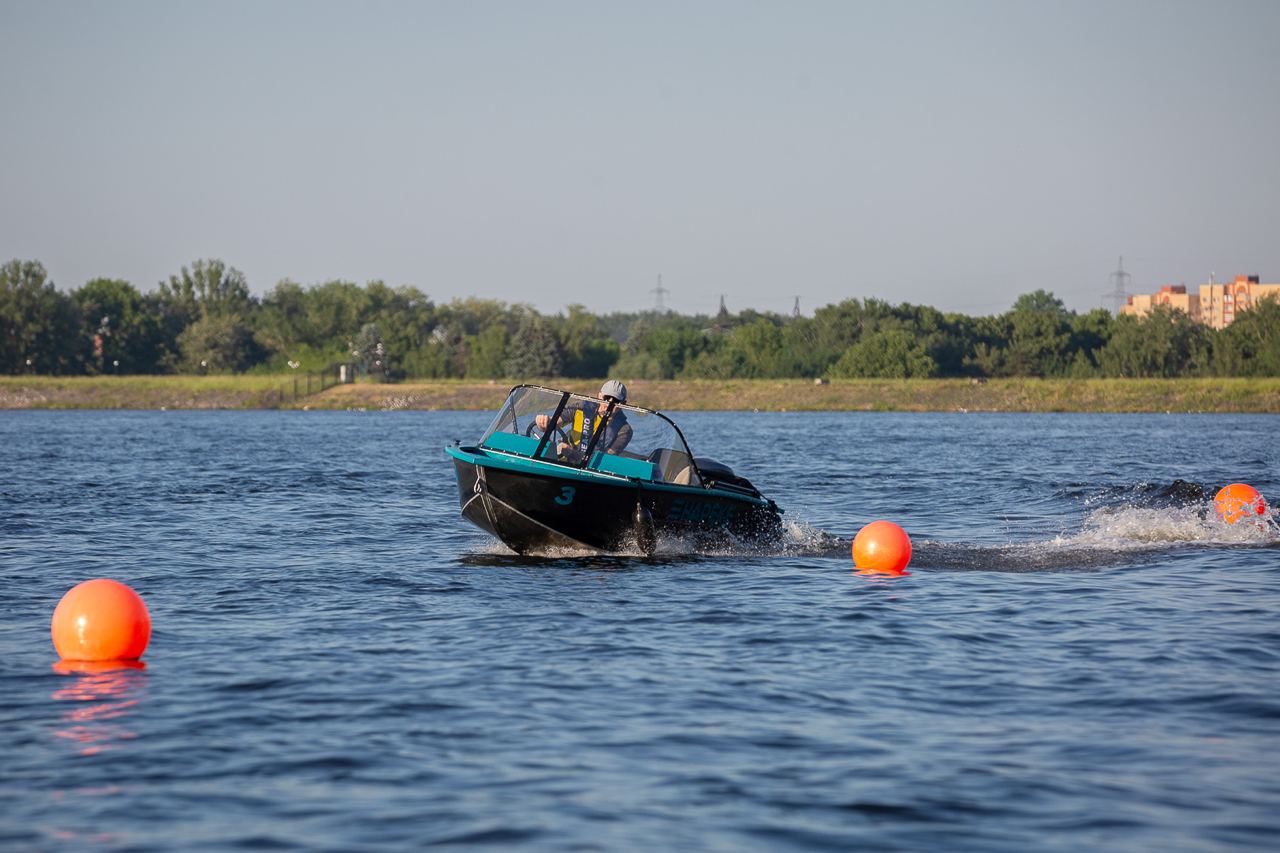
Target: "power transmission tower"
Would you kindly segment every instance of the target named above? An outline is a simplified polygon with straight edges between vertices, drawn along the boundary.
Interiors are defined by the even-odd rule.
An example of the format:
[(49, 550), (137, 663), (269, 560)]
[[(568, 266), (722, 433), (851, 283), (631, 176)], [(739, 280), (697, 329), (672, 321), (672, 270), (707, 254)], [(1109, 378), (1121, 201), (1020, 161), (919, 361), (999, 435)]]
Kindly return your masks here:
[(649, 292), (654, 294), (655, 298), (653, 311), (656, 313), (666, 313), (667, 310), (664, 303), (664, 296), (670, 293), (669, 289), (664, 288), (662, 282), (662, 275), (658, 274), (658, 286)]
[(1129, 294), (1126, 290), (1126, 282), (1132, 277), (1123, 268), (1123, 256), (1119, 258), (1118, 268), (1110, 276), (1114, 289), (1103, 297), (1113, 303), (1112, 311), (1113, 315), (1119, 315), (1121, 307), (1127, 304)]
[(798, 318), (801, 316), (800, 307), (800, 297), (795, 295), (794, 300), (794, 304), (792, 314), (793, 318)]

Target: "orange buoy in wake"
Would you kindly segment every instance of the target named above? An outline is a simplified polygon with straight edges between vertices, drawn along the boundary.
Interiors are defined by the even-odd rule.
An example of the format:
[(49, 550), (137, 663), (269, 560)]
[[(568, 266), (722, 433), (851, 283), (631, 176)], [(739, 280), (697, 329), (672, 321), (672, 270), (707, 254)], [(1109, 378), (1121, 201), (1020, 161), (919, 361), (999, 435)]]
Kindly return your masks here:
[(906, 532), (895, 523), (879, 519), (863, 527), (856, 536), (852, 546), (852, 555), (855, 566), (862, 571), (900, 575), (911, 574), (905, 571), (912, 555), (912, 544)]
[(1265, 515), (1267, 508), (1264, 498), (1258, 490), (1248, 484), (1236, 483), (1223, 488), (1215, 495), (1214, 504), (1216, 513), (1228, 524), (1234, 524), (1238, 521)]
[(94, 661), (133, 660), (141, 657), (149, 641), (151, 630), (150, 616), (144, 602), (130, 587), (111, 579), (94, 579), (78, 584), (65, 594), (54, 611), (51, 626), (52, 640), (62, 659), (68, 661)]

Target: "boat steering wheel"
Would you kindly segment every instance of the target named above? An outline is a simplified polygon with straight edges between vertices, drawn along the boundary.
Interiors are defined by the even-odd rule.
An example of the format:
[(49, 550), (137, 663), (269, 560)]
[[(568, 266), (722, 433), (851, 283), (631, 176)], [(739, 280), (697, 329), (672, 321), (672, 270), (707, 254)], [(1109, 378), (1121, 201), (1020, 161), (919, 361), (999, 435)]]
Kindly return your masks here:
[[(536, 420), (530, 422), (524, 433), (526, 437), (531, 437), (540, 440), (545, 431), (537, 427)], [(558, 442), (569, 444), (569, 439), (567, 434), (563, 428), (557, 426), (553, 430), (554, 435), (558, 438)], [(556, 449), (553, 445), (552, 450)]]

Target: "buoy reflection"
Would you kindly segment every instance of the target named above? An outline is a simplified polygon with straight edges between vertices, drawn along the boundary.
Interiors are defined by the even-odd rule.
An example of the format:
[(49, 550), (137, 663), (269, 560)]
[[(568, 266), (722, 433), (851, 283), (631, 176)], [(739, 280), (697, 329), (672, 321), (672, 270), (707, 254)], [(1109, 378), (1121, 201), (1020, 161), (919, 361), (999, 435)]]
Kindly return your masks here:
[(120, 741), (130, 740), (138, 736), (121, 722), (139, 702), (147, 684), (146, 663), (139, 660), (118, 661), (59, 661), (51, 667), (61, 675), (70, 677), (71, 681), (53, 692), (52, 697), (55, 701), (73, 702), (77, 705), (61, 715), (61, 726), (55, 735), (77, 745), (81, 755), (91, 756), (116, 747)]
[(854, 577), (858, 577), (866, 579), (884, 581), (890, 581), (896, 578), (905, 577), (909, 577), (913, 574), (905, 569), (900, 571), (871, 569), (860, 569), (855, 567), (850, 574)]

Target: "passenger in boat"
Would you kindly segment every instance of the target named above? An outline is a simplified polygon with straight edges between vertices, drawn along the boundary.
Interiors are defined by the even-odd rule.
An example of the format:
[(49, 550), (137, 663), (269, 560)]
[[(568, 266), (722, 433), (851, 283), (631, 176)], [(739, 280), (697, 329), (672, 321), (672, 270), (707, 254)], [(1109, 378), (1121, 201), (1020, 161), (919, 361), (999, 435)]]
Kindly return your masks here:
[[(597, 396), (603, 403), (581, 401), (565, 409), (556, 423), (563, 429), (568, 426), (566, 434), (570, 441), (559, 441), (556, 447), (558, 455), (575, 464), (581, 461), (593, 434), (607, 411), (607, 403), (611, 400), (624, 404), (627, 399), (627, 387), (619, 380), (609, 380), (603, 384)], [(605, 432), (596, 443), (593, 451), (616, 455), (628, 444), (632, 437), (633, 431), (624, 411), (615, 408), (605, 428)], [(539, 429), (546, 430), (550, 419), (549, 415), (538, 415), (535, 420)]]

